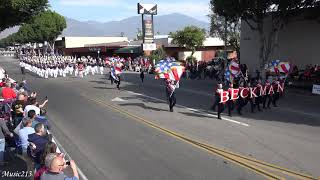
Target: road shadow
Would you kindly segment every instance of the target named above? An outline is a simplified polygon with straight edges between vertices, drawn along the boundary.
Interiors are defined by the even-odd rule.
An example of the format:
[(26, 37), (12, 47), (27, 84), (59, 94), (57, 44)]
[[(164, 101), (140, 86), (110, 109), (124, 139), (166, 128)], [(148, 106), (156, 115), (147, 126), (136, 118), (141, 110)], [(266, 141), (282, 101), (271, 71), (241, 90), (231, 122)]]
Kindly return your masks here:
[(166, 104), (165, 102), (151, 98), (143, 96), (144, 95), (135, 95), (132, 97), (123, 97), (123, 99), (128, 100), (134, 100), (138, 99), (142, 101), (143, 102), (153, 103), (160, 104), (160, 103), (162, 104)]
[(203, 114), (198, 113), (186, 112), (179, 112), (180, 114), (184, 114), (184, 115), (193, 117), (206, 118), (213, 118), (215, 117), (211, 117)]
[(100, 84), (108, 84), (104, 81), (98, 81), (92, 80), (88, 82), (90, 82)]
[(105, 89), (110, 90), (116, 90), (118, 88), (114, 87), (113, 88), (107, 87), (94, 87), (92, 88), (99, 89), (103, 89), (107, 90)]
[(155, 111), (163, 111), (167, 112), (169, 110), (159, 109), (161, 108), (156, 108), (148, 106), (147, 106), (143, 103), (127, 103), (123, 104), (118, 104), (121, 106), (135, 106), (140, 107), (144, 109)]

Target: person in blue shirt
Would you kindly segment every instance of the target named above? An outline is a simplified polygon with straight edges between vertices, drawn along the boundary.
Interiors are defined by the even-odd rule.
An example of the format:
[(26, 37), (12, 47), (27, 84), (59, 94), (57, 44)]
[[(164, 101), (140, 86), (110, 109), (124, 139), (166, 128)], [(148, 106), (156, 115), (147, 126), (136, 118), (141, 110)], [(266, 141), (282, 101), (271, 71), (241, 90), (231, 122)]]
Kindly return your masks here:
[(19, 136), (20, 143), (22, 148), (22, 152), (25, 153), (27, 152), (27, 148), (29, 144), (28, 140), (28, 136), (31, 134), (35, 133), (34, 127), (33, 129), (32, 126), (32, 122), (31, 120), (27, 120), (23, 122), (24, 127), (21, 129), (20, 129), (18, 134)]
[(34, 156), (34, 160), (36, 164), (36, 165), (40, 165), (40, 157), (43, 152), (45, 146), (49, 141), (49, 139), (47, 137), (46, 130), (44, 126), (45, 125), (41, 123), (37, 123), (39, 124), (36, 124), (34, 130), (35, 128), (35, 133), (28, 135), (28, 141), (34, 145), (32, 151), (35, 157)]

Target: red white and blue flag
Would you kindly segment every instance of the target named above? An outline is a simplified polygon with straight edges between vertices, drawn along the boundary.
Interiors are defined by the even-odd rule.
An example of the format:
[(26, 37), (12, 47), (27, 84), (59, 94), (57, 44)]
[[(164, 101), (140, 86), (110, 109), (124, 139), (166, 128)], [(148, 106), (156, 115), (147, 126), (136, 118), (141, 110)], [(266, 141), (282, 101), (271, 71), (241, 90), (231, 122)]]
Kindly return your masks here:
[(279, 60), (272, 60), (274, 61), (270, 61), (272, 62), (266, 66), (266, 69), (270, 71), (270, 72), (274, 72), (278, 74), (280, 73), (289, 74), (289, 73), (291, 69), (291, 64), (288, 62), (282, 62)]
[(233, 83), (235, 78), (239, 76), (241, 72), (240, 66), (238, 62), (233, 60), (233, 61), (230, 62), (227, 66), (225, 72), (225, 77), (228, 82)]
[(185, 71), (185, 67), (183, 66), (178, 62), (171, 61), (167, 60), (162, 60), (156, 65), (155, 70), (156, 74), (156, 79), (160, 79), (158, 78), (164, 79), (168, 79), (176, 81), (179, 81), (181, 77)]

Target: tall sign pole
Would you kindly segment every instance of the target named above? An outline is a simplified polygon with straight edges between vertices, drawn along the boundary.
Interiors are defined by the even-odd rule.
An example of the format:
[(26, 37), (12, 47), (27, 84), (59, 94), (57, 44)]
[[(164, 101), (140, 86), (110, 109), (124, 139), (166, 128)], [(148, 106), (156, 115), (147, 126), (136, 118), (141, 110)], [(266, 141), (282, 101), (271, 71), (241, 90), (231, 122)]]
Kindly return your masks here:
[[(142, 47), (145, 54), (149, 54), (152, 52), (150, 51), (156, 50), (156, 45), (154, 42), (154, 20), (153, 16), (156, 15), (157, 15), (157, 4), (141, 4), (139, 3), (137, 4), (138, 8), (138, 14), (141, 14), (142, 18), (142, 28), (143, 42)], [(149, 19), (147, 20), (145, 19), (145, 15), (149, 15), (151, 16), (151, 20)]]

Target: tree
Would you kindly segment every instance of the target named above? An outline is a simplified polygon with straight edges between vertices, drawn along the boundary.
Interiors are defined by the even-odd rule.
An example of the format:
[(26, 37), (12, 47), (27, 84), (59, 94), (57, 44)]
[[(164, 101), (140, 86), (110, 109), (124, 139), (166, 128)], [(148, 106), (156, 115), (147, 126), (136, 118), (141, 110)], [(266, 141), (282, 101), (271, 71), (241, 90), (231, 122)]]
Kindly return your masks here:
[[(259, 36), (259, 41), (260, 45), (259, 50), (260, 68), (262, 69), (269, 60), (270, 56), (272, 53), (278, 32), (289, 22), (291, 17), (294, 17), (295, 13), (304, 8), (314, 7), (319, 5), (319, 1), (315, 0), (262, 0), (211, 0), (210, 3), (213, 7), (213, 11), (219, 15), (224, 17), (227, 21), (234, 22), (240, 19), (246, 23), (251, 29), (258, 32)], [(266, 32), (264, 25), (266, 18), (270, 18), (272, 27), (270, 31)]]
[(50, 11), (46, 11), (36, 16), (30, 23), (30, 25), (33, 30), (35, 34), (35, 36), (34, 40), (37, 42), (42, 42), (47, 41), (51, 43), (53, 43), (55, 40), (62, 32), (66, 27), (66, 22), (64, 17), (55, 12)]
[(2, 39), (2, 44), (10, 45), (16, 43), (30, 43), (28, 42), (37, 43), (42, 43), (46, 41), (49, 43), (50, 47), (54, 47), (53, 46), (55, 40), (61, 33), (66, 27), (66, 22), (64, 17), (54, 12), (48, 10), (48, 11), (43, 12), (36, 16), (32, 18), (29, 22), (22, 25), (17, 33), (12, 34), (6, 38)]
[(226, 21), (226, 19), (222, 16), (220, 16), (213, 11), (214, 8), (212, 6), (212, 12), (209, 16), (211, 22), (210, 31), (210, 35), (213, 36), (218, 37), (226, 41), (226, 45), (229, 46), (230, 46), (239, 53), (240, 51), (240, 30), (241, 22), (238, 18), (236, 21)]
[(173, 39), (172, 42), (174, 44), (178, 45), (179, 47), (183, 47), (192, 52), (191, 55), (192, 57), (196, 51), (196, 49), (203, 46), (203, 42), (205, 41), (206, 37), (206, 33), (205, 29), (202, 29), (195, 26), (188, 26), (183, 29), (184, 30), (179, 30), (173, 33), (170, 33), (171, 38)]
[(137, 33), (135, 41), (136, 40), (143, 40), (143, 33), (140, 28), (137, 28)]
[(156, 64), (159, 60), (161, 60), (165, 59), (166, 55), (166, 53), (164, 49), (162, 48), (164, 47), (159, 47), (161, 48), (158, 48), (154, 51), (153, 51), (149, 57), (149, 59), (153, 61), (154, 59), (155, 61)]
[(122, 31), (120, 34), (121, 37), (124, 37), (125, 35), (124, 31), (123, 33)]
[(48, 7), (48, 0), (1, 0), (0, 3), (0, 15), (1, 19), (0, 24), (0, 32), (7, 28), (26, 22), (41, 12), (45, 11)]

